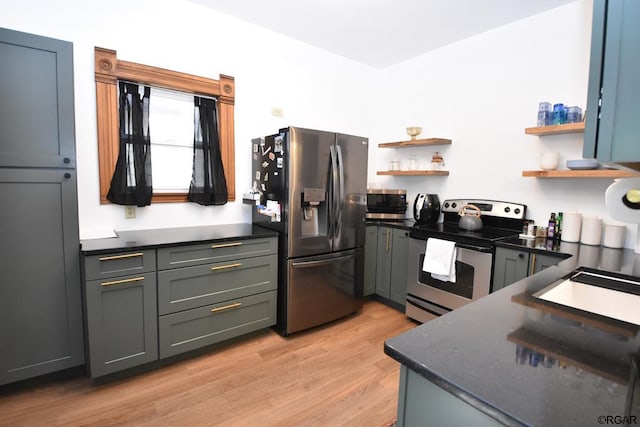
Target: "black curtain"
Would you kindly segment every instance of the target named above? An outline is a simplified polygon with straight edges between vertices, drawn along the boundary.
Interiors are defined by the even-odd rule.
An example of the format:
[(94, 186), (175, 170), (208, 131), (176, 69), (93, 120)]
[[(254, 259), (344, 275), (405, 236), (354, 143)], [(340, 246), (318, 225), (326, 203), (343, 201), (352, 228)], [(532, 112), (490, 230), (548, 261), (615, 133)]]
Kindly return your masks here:
[(152, 196), (151, 161), (149, 126), (149, 111), (150, 87), (144, 86), (144, 97), (140, 97), (138, 84), (119, 82), (120, 93), (119, 98), (119, 122), (120, 134), (118, 158), (108, 194), (107, 199), (115, 204), (126, 205), (145, 206), (150, 205)]
[(217, 103), (215, 99), (196, 97), (194, 99), (195, 110), (194, 119), (194, 136), (193, 169), (192, 178), (187, 200), (203, 205), (222, 205), (227, 203), (228, 197), (226, 180), (221, 155), (218, 128)]

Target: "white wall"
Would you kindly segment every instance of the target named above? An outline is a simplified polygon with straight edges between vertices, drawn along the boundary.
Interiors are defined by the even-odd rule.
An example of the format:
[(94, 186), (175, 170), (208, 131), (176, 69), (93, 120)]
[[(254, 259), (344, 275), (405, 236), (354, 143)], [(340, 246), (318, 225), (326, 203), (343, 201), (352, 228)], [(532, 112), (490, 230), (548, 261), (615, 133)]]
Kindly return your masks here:
[[(81, 238), (102, 235), (108, 230), (250, 222), (250, 207), (241, 203), (242, 193), (250, 189), (251, 138), (274, 133), (282, 126), (295, 125), (368, 136), (375, 111), (367, 100), (374, 83), (374, 69), (264, 30), (183, 0), (114, 0), (107, 2), (76, 0), (53, 2), (41, 0), (0, 1), (0, 26), (74, 42), (75, 105), (80, 233)], [(204, 207), (191, 203), (157, 204), (137, 210), (137, 219), (125, 219), (122, 206), (99, 204), (98, 170), (93, 52), (95, 46), (117, 50), (118, 58), (212, 78), (222, 73), (236, 77), (235, 123), (236, 151), (236, 202), (219, 207)], [(271, 117), (271, 109), (275, 106), (284, 109), (284, 118)]]
[[(580, 0), (439, 49), (382, 71), (364, 66), (183, 0), (114, 0), (104, 3), (82, 1), (48, 2), (44, 0), (0, 1), (2, 27), (68, 40), (74, 43), (75, 97), (80, 232), (82, 239), (107, 230), (250, 222), (249, 207), (241, 205), (241, 194), (250, 187), (250, 139), (292, 125), (344, 132), (370, 137), (369, 182), (378, 182), (388, 187), (407, 188), (411, 200), (417, 192), (438, 193), (440, 198), (475, 197), (521, 202), (528, 206), (530, 218), (545, 224), (551, 211), (577, 211), (610, 219), (604, 205), (604, 192), (611, 180), (546, 179), (522, 178), (522, 170), (538, 169), (538, 154), (548, 150), (561, 151), (562, 160), (581, 158), (582, 134), (541, 137), (524, 135), (524, 128), (535, 125), (538, 101), (562, 102), (586, 107), (592, 0)], [(222, 207), (202, 207), (191, 203), (154, 205), (137, 209), (136, 220), (126, 220), (121, 206), (99, 205), (93, 54), (94, 45), (117, 50), (118, 58), (213, 78), (222, 73), (236, 77), (236, 201)], [(414, 153), (424, 165), (436, 150), (442, 151), (450, 177), (379, 177), (375, 171), (386, 169), (389, 158), (405, 160)], [(405, 126), (423, 126), (423, 137), (445, 137), (454, 140), (451, 146), (409, 149), (378, 149), (376, 143), (406, 139)], [(270, 116), (273, 105), (284, 109), (284, 119)], [(629, 231), (627, 247), (634, 242)]]
[[(524, 134), (524, 128), (536, 125), (537, 106), (540, 101), (561, 102), (586, 108), (592, 0), (579, 0), (572, 3), (453, 44), (384, 70), (381, 74), (380, 114), (373, 133), (377, 142), (406, 140), (405, 126), (423, 126), (422, 137), (442, 137), (454, 140), (450, 146), (403, 149), (377, 149), (370, 157), (368, 179), (388, 187), (406, 188), (411, 199), (419, 192), (437, 193), (441, 199), (472, 197), (519, 202), (528, 205), (528, 217), (545, 226), (551, 212), (577, 211), (611, 220), (604, 205), (604, 193), (612, 179), (548, 179), (522, 178), (522, 171), (539, 169), (539, 153), (546, 151), (560, 151), (562, 169), (566, 160), (582, 158), (582, 134), (539, 137)], [(440, 151), (450, 172), (449, 177), (392, 177), (375, 175), (376, 170), (387, 170), (389, 158), (397, 158), (406, 161), (410, 155), (417, 155), (423, 166), (435, 151)], [(633, 234), (628, 230), (628, 247)]]

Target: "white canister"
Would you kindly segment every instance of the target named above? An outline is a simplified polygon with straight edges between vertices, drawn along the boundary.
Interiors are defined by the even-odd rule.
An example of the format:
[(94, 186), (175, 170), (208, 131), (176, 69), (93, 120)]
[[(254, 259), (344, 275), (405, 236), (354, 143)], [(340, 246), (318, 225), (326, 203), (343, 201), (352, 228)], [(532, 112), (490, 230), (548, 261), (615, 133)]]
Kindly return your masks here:
[(582, 244), (591, 245), (600, 245), (602, 236), (602, 219), (594, 216), (583, 216), (582, 221), (582, 225), (580, 241)]
[(562, 227), (561, 240), (567, 242), (579, 242), (580, 240), (582, 221), (582, 216), (580, 213), (572, 212), (568, 212), (563, 214), (562, 223)]
[(610, 223), (605, 223), (604, 229), (603, 246), (610, 248), (623, 248), (624, 246), (626, 234), (626, 225), (622, 224)]

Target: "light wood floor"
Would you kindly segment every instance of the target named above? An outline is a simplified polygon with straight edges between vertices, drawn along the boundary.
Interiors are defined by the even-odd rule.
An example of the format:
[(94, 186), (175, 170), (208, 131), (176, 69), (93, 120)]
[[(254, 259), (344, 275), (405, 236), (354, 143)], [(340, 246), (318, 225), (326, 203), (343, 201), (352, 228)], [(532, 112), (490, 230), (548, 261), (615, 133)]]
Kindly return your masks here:
[(395, 417), (397, 403), (399, 364), (383, 353), (383, 341), (417, 326), (401, 313), (375, 301), (368, 301), (357, 315), (285, 338), (270, 330), (237, 343), (151, 371), (104, 384), (96, 384), (83, 377), (0, 393), (0, 426), (6, 426), (176, 426), (383, 426)]

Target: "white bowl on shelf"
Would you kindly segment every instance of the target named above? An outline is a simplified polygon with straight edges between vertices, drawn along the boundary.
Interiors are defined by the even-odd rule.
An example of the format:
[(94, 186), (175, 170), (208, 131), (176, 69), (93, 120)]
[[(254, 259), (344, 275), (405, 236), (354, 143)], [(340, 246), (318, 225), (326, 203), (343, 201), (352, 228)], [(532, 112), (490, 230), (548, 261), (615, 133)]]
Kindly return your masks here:
[(559, 164), (560, 156), (560, 152), (543, 152), (540, 157), (540, 168), (543, 170), (554, 170), (558, 168)]

